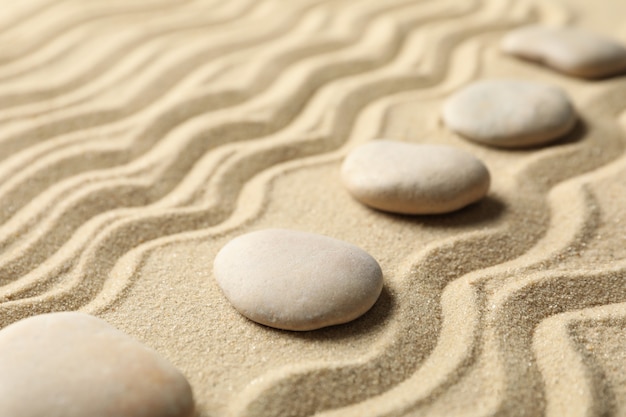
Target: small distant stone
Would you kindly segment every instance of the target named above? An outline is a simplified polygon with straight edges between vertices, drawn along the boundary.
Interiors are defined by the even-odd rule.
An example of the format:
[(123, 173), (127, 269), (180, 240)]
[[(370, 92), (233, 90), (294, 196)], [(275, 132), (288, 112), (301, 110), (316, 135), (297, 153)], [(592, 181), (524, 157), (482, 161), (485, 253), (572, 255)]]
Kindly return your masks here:
[(182, 374), (155, 352), (99, 319), (82, 313), (68, 312), (35, 316), (15, 323), (0, 331), (0, 416), (31, 417), (37, 416), (54, 417), (188, 417), (193, 415), (194, 406), (191, 388)]
[(535, 82), (511, 80), (482, 80), (471, 84), (451, 96), (443, 107), (443, 120), (450, 129), (474, 141), (497, 147), (524, 147), (544, 144), (555, 140), (567, 133), (575, 126), (577, 118), (576, 113), (566, 93), (560, 87)]
[(383, 285), (382, 271), (376, 260), (363, 250), (351, 244), (330, 237), (304, 232), (280, 229), (268, 229), (239, 236), (225, 245), (216, 256), (214, 263), (214, 275), (226, 297), (239, 312), (253, 321), (276, 328), (290, 330), (311, 330), (348, 322), (362, 315), (372, 307), (380, 295)]
[(448, 146), (410, 143), (388, 140), (375, 140), (353, 150), (344, 160), (341, 171), (343, 183), (351, 194), (358, 200), (364, 204), (377, 209), (402, 214), (434, 214), (455, 211), (479, 200), (487, 194), (490, 183), (490, 173), (482, 162), (468, 152)]
[(603, 78), (626, 72), (626, 47), (613, 40), (579, 28), (565, 27), (561, 28), (535, 25), (514, 30), (505, 36), (501, 43), (501, 47), (504, 52), (525, 59), (541, 63), (568, 75), (586, 78)]

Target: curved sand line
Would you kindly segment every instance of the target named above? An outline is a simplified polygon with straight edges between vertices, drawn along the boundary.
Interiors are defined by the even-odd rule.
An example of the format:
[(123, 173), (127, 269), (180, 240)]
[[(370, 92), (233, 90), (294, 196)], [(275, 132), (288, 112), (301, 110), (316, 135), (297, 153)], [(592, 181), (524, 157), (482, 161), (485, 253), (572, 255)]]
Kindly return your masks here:
[[(147, 125), (141, 133), (132, 132), (140, 139), (155, 141), (154, 137), (157, 132), (161, 135), (187, 119), (210, 109), (218, 104), (222, 107), (240, 102), (261, 86), (266, 85), (257, 78), (256, 88), (248, 93), (245, 89), (245, 94), (238, 94), (227, 90), (222, 93), (206, 94), (194, 99), (188, 99), (182, 103), (178, 102), (169, 105), (162, 114), (158, 115), (155, 122)], [(81, 165), (75, 160), (79, 157), (68, 158), (67, 152), (63, 151), (57, 158), (61, 159), (63, 166), (56, 165), (48, 166), (44, 163), (42, 167), (48, 169), (37, 171), (33, 168), (41, 179), (29, 177), (28, 175), (13, 176), (13, 183), (9, 186), (14, 190), (21, 188), (19, 179), (45, 185), (45, 181), (50, 175), (47, 171), (54, 173), (62, 172), (66, 176), (80, 172)], [(117, 154), (124, 158), (117, 163), (125, 162), (135, 154), (139, 154), (149, 146), (149, 142), (131, 151), (125, 147), (117, 150)], [(98, 163), (99, 159), (105, 162), (110, 161), (115, 155), (99, 158), (94, 157), (94, 162)], [(75, 155), (91, 151), (83, 146), (77, 149)], [(15, 198), (10, 199), (12, 208), (16, 207)], [(190, 110), (184, 111), (180, 110), (181, 105)], [(104, 146), (100, 145), (93, 150), (96, 151)], [(39, 204), (40, 208), (43, 205), (49, 206), (49, 204)], [(105, 146), (105, 149), (110, 149), (110, 146)], [(30, 199), (34, 194), (30, 194)]]
[[(185, 102), (177, 102), (169, 104), (160, 114), (154, 115), (155, 122), (147, 125), (142, 133), (132, 135), (145, 142), (149, 140), (154, 141), (153, 137), (157, 134), (161, 136), (183, 121), (218, 105), (225, 107), (230, 103), (234, 104), (242, 101), (261, 86), (267, 85), (260, 79), (256, 79), (257, 83), (251, 82), (255, 89), (244, 88), (241, 93), (228, 90), (202, 95), (194, 99), (187, 98)], [(63, 167), (51, 166), (48, 170), (53, 174), (61, 172), (66, 176), (72, 174), (74, 166), (78, 166), (73, 158), (63, 158), (63, 153), (57, 157), (63, 160)], [(139, 154), (149, 146), (150, 141), (134, 149), (121, 148), (118, 153), (127, 160), (135, 154)], [(28, 153), (14, 162), (16, 168), (30, 162), (32, 159)], [(48, 178), (48, 173), (39, 171), (39, 175), (44, 178)], [(13, 177), (13, 188), (18, 187), (17, 178)], [(45, 180), (35, 179), (37, 184), (45, 183)], [(16, 208), (15, 200), (12, 199), (11, 207)], [(144, 114), (139, 120), (145, 120), (146, 115)], [(51, 148), (59, 148), (59, 143)], [(82, 149), (78, 152), (89, 151), (86, 149)], [(39, 153), (39, 148), (32, 151)], [(13, 164), (5, 164), (9, 166)]]
[[(29, 16), (29, 20), (20, 23), (27, 22), (30, 27), (25, 30), (32, 32), (31, 27), (37, 28), (34, 39), (23, 42), (17, 47), (4, 49), (0, 55), (0, 64), (20, 58), (39, 49), (58, 36), (74, 29), (78, 26), (95, 21), (102, 20), (120, 15), (139, 14), (147, 14), (153, 12), (157, 12), (178, 6), (181, 2), (167, 1), (147, 1), (148, 5), (143, 5), (139, 2), (132, 3), (136, 7), (129, 7), (129, 2), (118, 1), (100, 2), (94, 2), (89, 4), (94, 10), (79, 7), (77, 8), (60, 1), (46, 8), (44, 12)], [(0, 35), (0, 42), (3, 36), (12, 36), (11, 30), (16, 31), (20, 29), (19, 25)], [(54, 8), (60, 8), (56, 15)], [(118, 7), (121, 5), (126, 7)]]
[[(149, 252), (160, 246), (177, 242), (181, 239), (200, 239), (207, 234), (223, 233), (226, 229), (239, 227), (259, 216), (263, 209), (268, 187), (274, 178), (302, 166), (328, 163), (344, 156), (346, 150), (342, 148), (325, 154), (303, 157), (294, 161), (283, 162), (254, 176), (243, 185), (232, 213), (229, 218), (219, 225), (208, 229), (160, 238), (140, 246), (127, 253), (116, 265), (125, 264), (139, 265)], [(206, 155), (194, 168), (179, 186), (188, 190), (194, 201), (204, 207), (209, 207), (216, 202), (215, 196), (224, 193), (219, 190), (229, 186), (226, 181), (211, 181), (212, 186), (207, 187), (204, 192), (199, 193), (203, 183), (210, 180), (211, 168), (213, 161), (212, 155)], [(387, 109), (390, 105), (387, 98), (383, 98), (366, 107), (365, 111), (361, 113), (350, 137), (351, 142), (360, 137), (360, 131), (364, 132), (362, 138), (372, 135), (378, 129)], [(108, 294), (119, 294), (132, 283), (132, 271), (138, 268), (127, 266), (120, 269), (127, 278), (121, 279), (111, 279), (106, 283), (113, 287), (121, 288)], [(443, 91), (452, 89), (455, 84), (463, 81), (456, 80), (421, 90), (421, 95), (440, 95)], [(475, 56), (481, 45), (470, 41), (465, 49), (454, 55), (452, 59), (463, 61), (467, 56)], [(91, 304), (98, 305), (96, 311), (116, 301), (116, 296), (96, 300)], [(329, 131), (330, 127), (322, 123), (314, 126), (322, 136), (322, 131)], [(236, 166), (227, 170), (222, 169), (221, 178), (227, 179), (230, 171), (236, 172)], [(232, 149), (224, 148), (224, 154), (231, 154), (237, 149), (237, 145)], [(470, 78), (475, 68), (463, 67), (470, 72), (464, 76)], [(168, 196), (161, 201), (175, 199)], [(175, 204), (181, 204), (179, 199)]]
[[(30, 124), (18, 124), (5, 131), (0, 138), (3, 147), (12, 153), (15, 153), (58, 135), (59, 131), (66, 134), (75, 131), (107, 124), (122, 118), (126, 118), (161, 96), (180, 81), (181, 76), (186, 76), (188, 71), (194, 71), (199, 66), (212, 59), (238, 47), (252, 46), (272, 38), (284, 34), (281, 25), (275, 27), (267, 25), (260, 27), (260, 31), (242, 33), (236, 36), (228, 31), (220, 32), (218, 37), (207, 46), (205, 43), (193, 44), (191, 48), (174, 51), (174, 55), (183, 55), (161, 64), (166, 67), (151, 69), (152, 74), (148, 73), (147, 81), (152, 80), (152, 89), (143, 85), (144, 80), (138, 85), (133, 85), (132, 90), (139, 90), (142, 94), (136, 94), (135, 103), (110, 106), (111, 96), (102, 103), (91, 103), (87, 106), (81, 106), (77, 112), (76, 109), (62, 110), (57, 114), (53, 113), (45, 117), (34, 127)], [(292, 14), (286, 14), (283, 20), (277, 18), (277, 22), (289, 26), (295, 24)], [(266, 20), (272, 10), (266, 7), (258, 9), (263, 14), (255, 18)], [(258, 22), (248, 22), (253, 27), (259, 27)], [(264, 37), (262, 32), (268, 32)], [(235, 26), (231, 31), (237, 30)], [(292, 13), (298, 12), (297, 8)]]
[[(43, 205), (42, 203), (42, 206), (50, 206), (48, 205)], [(39, 204), (41, 204), (40, 202)], [(71, 217), (71, 216), (70, 215), (70, 217)]]
[[(89, 129), (89, 119), (74, 133), (67, 129), (51, 132), (47, 143), (26, 148), (20, 159), (35, 163), (20, 174), (15, 151), (6, 155), (14, 168), (6, 169), (2, 203), (11, 208), (12, 195), (20, 208), (4, 214), (6, 231), (3, 278), (17, 272), (0, 292), (0, 306), (2, 325), (38, 312), (79, 308), (116, 318), (115, 310), (125, 311), (147, 276), (140, 272), (154, 263), (148, 254), (194, 241), (200, 244), (241, 233), (271, 215), (283, 183), (335, 165), (351, 145), (377, 136), (412, 100), (436, 106), (451, 89), (473, 77), (479, 43), (464, 42), (533, 18), (560, 23), (571, 19), (570, 11), (549, 5), (517, 9), (485, 0), (486, 9), (467, 10), (448, 23), (447, 1), (433, 6), (398, 9), (377, 21), (381, 30), (359, 40), (370, 47), (381, 33), (392, 34), (379, 43), (381, 49), (399, 48), (376, 66), (337, 77), (337, 70), (373, 56), (355, 54), (343, 59), (344, 49), (315, 51), (317, 58), (293, 56), (294, 69), (309, 66), (309, 77), (298, 77), (298, 71), (268, 69), (264, 78), (278, 77), (277, 83), (242, 99), (238, 112), (213, 108), (175, 118), (177, 107), (211, 95), (212, 87), (229, 79), (214, 71), (208, 80), (190, 65), (180, 80), (186, 86), (167, 89), (173, 98), (156, 103), (165, 113), (154, 110), (135, 115), (138, 125), (121, 108), (119, 121), (103, 121), (103, 130)], [(371, 216), (390, 226), (404, 224), (407, 233), (434, 233), (425, 247), (394, 248), (402, 259), (382, 258), (389, 269), (387, 290), (393, 304), (379, 337), (363, 354), (347, 359), (286, 363), (257, 374), (240, 393), (218, 402), (206, 379), (196, 377), (194, 366), (187, 369), (198, 397), (200, 414), (269, 415), (281, 409), (288, 415), (306, 415), (325, 409), (329, 415), (437, 415), (556, 414), (570, 405), (590, 413), (615, 412), (623, 396), (600, 364), (571, 340), (579, 340), (577, 315), (592, 327), (613, 314), (623, 317), (622, 307), (604, 316), (598, 313), (613, 307), (586, 307), (624, 301), (624, 263), (597, 264), (590, 250), (601, 230), (617, 243), (606, 227), (606, 201), (596, 196), (598, 187), (623, 172), (624, 133), (616, 122), (625, 107), (623, 79), (596, 85), (570, 84), (574, 91), (596, 90), (595, 98), (577, 101), (587, 129), (554, 146), (513, 155), (464, 144), (432, 123), (427, 126), (444, 141), (473, 149), (499, 169), (491, 200), (446, 218), (427, 220), (390, 219), (360, 210), (355, 217)], [(335, 337), (347, 330), (349, 343), (358, 343), (360, 330), (385, 308), (383, 302), (372, 314), (353, 325), (319, 332), (320, 337)], [(568, 402), (568, 389), (553, 383), (558, 377), (584, 386), (579, 402)], [(300, 98), (285, 120), (280, 113), (294, 96)], [(133, 154), (127, 153), (139, 134), (147, 139)], [(559, 345), (544, 342), (556, 325)], [(43, 181), (30, 194), (18, 192), (34, 181)], [(173, 118), (161, 123), (150, 121), (169, 111)], [(571, 367), (549, 359), (566, 354)], [(256, 53), (262, 58), (269, 51), (261, 41)], [(103, 91), (93, 88), (95, 110)], [(500, 159), (513, 161), (503, 171)], [(230, 405), (212, 409), (211, 401)], [(91, 154), (93, 166), (80, 157)], [(205, 82), (206, 91), (191, 93)], [(115, 140), (100, 140), (115, 131)], [(479, 76), (492, 69), (483, 64)], [(80, 99), (71, 105), (89, 107)], [(470, 68), (458, 69), (465, 58)], [(353, 207), (341, 199), (344, 210)]]
[[(167, 47), (168, 41), (177, 36), (184, 36), (186, 32), (193, 32), (196, 36), (200, 28), (214, 34), (222, 30), (225, 25), (243, 17), (255, 9), (251, 7), (246, 7), (242, 10), (229, 11), (220, 20), (213, 16), (206, 18), (195, 9), (186, 10), (178, 16), (170, 14), (162, 17), (163, 23), (151, 19), (149, 28), (145, 28), (139, 33), (117, 33), (115, 37), (107, 33), (102, 34), (102, 41), (97, 45), (89, 45), (90, 49), (97, 48), (98, 52), (89, 61), (83, 58), (87, 52), (85, 44), (80, 48), (84, 34), (74, 32), (66, 44), (57, 41), (52, 46), (50, 54), (59, 50), (55, 60), (43, 58), (44, 51), (30, 57), (22, 66), (0, 67), (0, 85), (4, 93), (0, 96), (1, 108), (0, 121), (5, 122), (9, 121), (13, 122), (36, 116), (48, 115), (53, 112), (58, 113), (71, 106), (78, 106), (116, 86), (140, 84), (146, 81), (134, 79), (141, 73), (150, 72), (162, 55), (169, 55)], [(20, 76), (19, 82), (8, 76), (7, 71)], [(43, 71), (49, 75), (40, 86)], [(61, 67), (62, 71), (51, 72), (50, 68)], [(156, 83), (152, 88), (164, 88)]]
[[(622, 410), (616, 409), (614, 387), (607, 385), (606, 376), (602, 374), (601, 367), (592, 360), (595, 353), (591, 345), (581, 346), (575, 339), (576, 328), (583, 324), (592, 326), (605, 322), (623, 330), (626, 319), (626, 303), (599, 306), (582, 310), (558, 314), (543, 321), (538, 327), (533, 338), (533, 347), (538, 365), (546, 385), (547, 416), (568, 415), (574, 416), (591, 415), (618, 415)], [(570, 393), (573, 388), (582, 394), (573, 399)]]
[[(63, 200), (66, 205), (71, 205), (71, 199), (68, 198), (66, 193), (64, 193), (65, 197), (65, 199)], [(62, 208), (57, 212), (62, 214), (67, 212), (67, 209)], [(166, 147), (164, 150), (165, 153), (171, 154), (172, 152), (171, 148), (167, 149)], [(135, 192), (132, 192), (133, 197), (135, 197), (141, 199), (141, 194), (135, 194)], [(36, 201), (31, 204), (36, 204), (41, 207), (41, 206), (45, 207), (47, 206)], [(107, 189), (113, 189), (113, 186), (110, 184), (105, 184), (107, 183), (103, 184), (105, 185)], [(15, 270), (15, 266), (14, 264), (9, 266), (11, 269)], [(173, 173), (180, 172), (184, 172), (184, 170), (178, 170)], [(374, 35), (376, 35), (381, 32), (379, 32), (374, 31)], [(93, 184), (93, 177), (89, 183)], [(126, 185), (129, 185), (126, 179), (125, 181)], [(39, 231), (41, 232), (42, 229), (40, 225)], [(53, 227), (49, 227), (52, 229), (56, 231)], [(54, 215), (54, 210), (52, 215), (53, 217)], [(385, 26), (381, 26), (381, 28), (383, 27)], [(16, 234), (15, 231), (14, 234)], [(187, 147), (188, 149), (188, 144)]]
[[(415, 392), (414, 391), (422, 387), (416, 387), (410, 391), (405, 391), (405, 394), (407, 394), (414, 397)], [(462, 314), (468, 314), (466, 309), (458, 309), (464, 313)], [(359, 408), (363, 409), (361, 411), (368, 409), (372, 409), (370, 408), (366, 408), (370, 406), (364, 406)], [(571, 240), (575, 241), (579, 239), (578, 235)], [(342, 412), (343, 413), (347, 411), (346, 410), (343, 410), (338, 412), (340, 416)], [(425, 382), (421, 381), (420, 380), (420, 385), (423, 386)], [(432, 379), (432, 373), (428, 374)], [(389, 403), (389, 398), (386, 398), (387, 402)], [(400, 402), (401, 403), (403, 401), (396, 401), (396, 403)], [(458, 328), (458, 324), (457, 326), (454, 326), (454, 328)], [(383, 400), (380, 400), (379, 403), (382, 403)], [(461, 321), (456, 321), (457, 324)], [(568, 247), (569, 250), (572, 247)], [(611, 153), (608, 154), (611, 155)], [(410, 392), (410, 394), (407, 393)], [(561, 202), (562, 204), (562, 199)], [(449, 354), (448, 357), (449, 359)]]

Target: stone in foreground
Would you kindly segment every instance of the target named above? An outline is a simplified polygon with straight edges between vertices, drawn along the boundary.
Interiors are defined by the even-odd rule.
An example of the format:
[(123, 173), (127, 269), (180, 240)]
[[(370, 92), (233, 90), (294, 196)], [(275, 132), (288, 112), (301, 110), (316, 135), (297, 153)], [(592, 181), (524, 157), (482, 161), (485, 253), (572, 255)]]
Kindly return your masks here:
[(540, 63), (566, 74), (584, 78), (601, 78), (626, 73), (626, 47), (612, 40), (579, 28), (561, 27), (563, 28), (533, 25), (517, 29), (512, 31), (504, 37), (501, 43), (501, 48), (504, 52), (521, 58)]
[(559, 87), (536, 82), (495, 79), (475, 82), (455, 93), (444, 103), (443, 114), (443, 121), (450, 129), (471, 140), (492, 146), (512, 148), (527, 147), (545, 144), (560, 138), (571, 130), (575, 126), (577, 119), (576, 113), (566, 93)]
[(348, 322), (362, 315), (372, 307), (380, 295), (383, 285), (382, 271), (376, 260), (363, 250), (353, 245), (330, 237), (304, 232), (279, 229), (269, 229), (249, 233), (238, 237), (226, 244), (217, 255), (214, 262), (214, 275), (226, 297), (239, 312), (253, 321), (279, 329), (305, 331)]
[(0, 415), (15, 417), (189, 417), (193, 415), (194, 406), (191, 388), (182, 374), (158, 354), (96, 317), (74, 312), (41, 315), (22, 320), (7, 327), (0, 332)]
[(436, 214), (455, 211), (479, 200), (487, 194), (490, 183), (490, 173), (481, 161), (466, 151), (448, 146), (424, 144), (417, 144), (388, 140), (375, 140), (353, 150), (344, 160), (341, 171), (342, 179), (345, 186), (354, 197), (365, 205), (384, 211), (403, 214)]

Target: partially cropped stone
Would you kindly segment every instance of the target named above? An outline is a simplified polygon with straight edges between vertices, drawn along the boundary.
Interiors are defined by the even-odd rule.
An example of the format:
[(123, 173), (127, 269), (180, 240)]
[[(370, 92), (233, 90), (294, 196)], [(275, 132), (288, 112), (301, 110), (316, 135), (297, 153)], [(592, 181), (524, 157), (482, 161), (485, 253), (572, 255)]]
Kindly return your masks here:
[(514, 30), (507, 34), (501, 42), (501, 47), (504, 52), (528, 60), (537, 62), (569, 75), (586, 78), (601, 78), (626, 73), (626, 47), (618, 42), (583, 29), (570, 27), (553, 27), (533, 25)]
[(214, 259), (214, 275), (225, 296), (238, 311), (251, 320), (272, 327), (289, 330), (311, 330), (348, 322), (360, 316), (372, 307), (380, 295), (383, 285), (382, 271), (376, 260), (363, 250), (349, 243), (325, 236), (305, 232), (280, 229), (269, 229), (249, 233), (235, 238), (223, 247)]
[(435, 214), (455, 211), (479, 200), (485, 196), (488, 191), (490, 183), (490, 173), (481, 161), (466, 151), (448, 146), (424, 144), (417, 144), (388, 140), (375, 140), (353, 150), (344, 160), (341, 171), (342, 181), (349, 192), (358, 200), (368, 206), (385, 211), (404, 214)]
[(496, 147), (525, 147), (545, 144), (560, 138), (571, 130), (576, 125), (577, 115), (566, 93), (559, 87), (542, 83), (527, 81), (498, 79), (476, 81), (455, 93), (445, 102), (443, 110), (443, 120), (448, 128), (471, 140)]
[(67, 312), (35, 316), (10, 325), (0, 331), (0, 416), (23, 417), (188, 417), (193, 415), (194, 405), (191, 388), (184, 376), (171, 364), (155, 352), (96, 317), (76, 312)]

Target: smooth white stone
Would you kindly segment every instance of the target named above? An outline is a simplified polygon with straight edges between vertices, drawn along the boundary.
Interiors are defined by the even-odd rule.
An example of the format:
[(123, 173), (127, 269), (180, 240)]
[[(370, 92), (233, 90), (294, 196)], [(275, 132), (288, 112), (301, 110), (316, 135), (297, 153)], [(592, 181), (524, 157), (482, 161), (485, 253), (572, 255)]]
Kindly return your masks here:
[(253, 321), (272, 327), (289, 330), (311, 330), (348, 322), (360, 316), (372, 307), (380, 295), (383, 285), (382, 271), (374, 258), (356, 246), (330, 237), (304, 232), (279, 229), (270, 229), (249, 233), (235, 238), (223, 247), (214, 260), (214, 275), (226, 297), (239, 312)]
[(507, 34), (501, 42), (501, 49), (506, 53), (543, 64), (566, 74), (587, 78), (602, 78), (626, 72), (626, 47), (615, 41), (583, 29), (567, 27), (562, 28), (534, 25), (514, 30)]
[(443, 109), (443, 120), (450, 129), (472, 140), (497, 147), (525, 147), (543, 144), (556, 140), (568, 132), (575, 126), (577, 118), (576, 113), (566, 93), (559, 87), (535, 82), (511, 80), (481, 80), (473, 83), (452, 95), (446, 102)]
[(67, 312), (35, 316), (10, 325), (0, 331), (0, 416), (23, 417), (147, 417), (190, 417), (194, 410), (192, 391), (185, 377), (168, 362), (156, 353), (98, 318), (81, 313)]
[(469, 153), (453, 147), (439, 145), (417, 144), (388, 140), (375, 140), (353, 150), (344, 160), (341, 171), (342, 180), (349, 192), (358, 200), (364, 204), (374, 208), (386, 211), (405, 214), (433, 214), (450, 212), (466, 206), (484, 197), (488, 191), (490, 183), (490, 173), (481, 161)]

